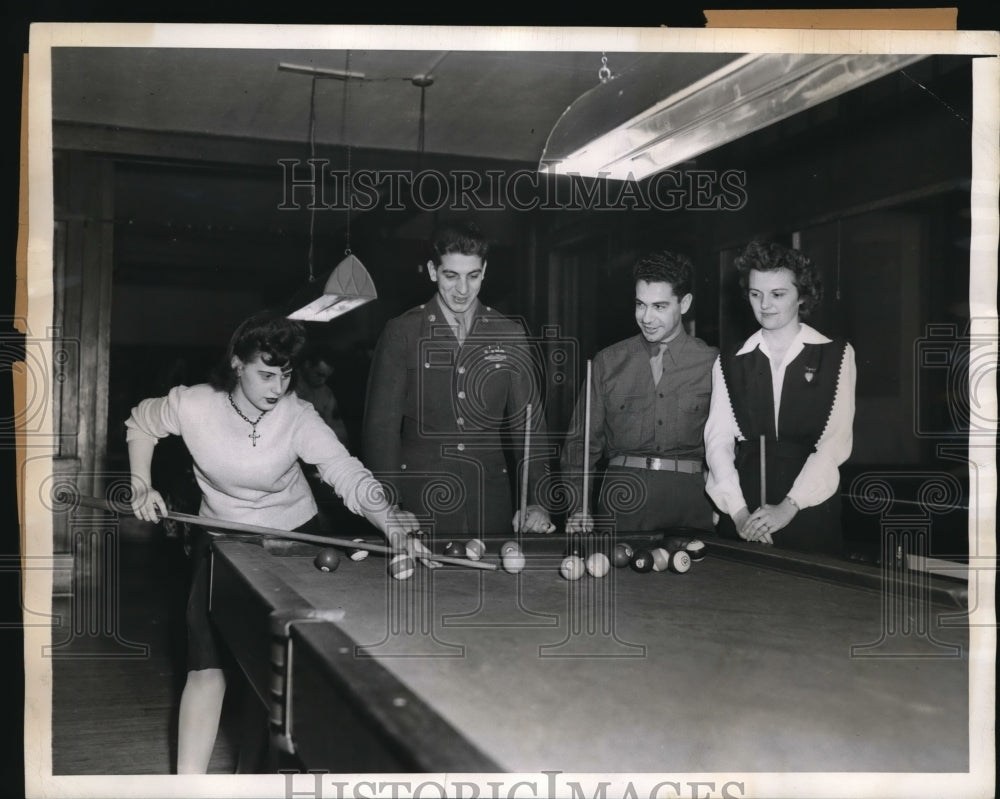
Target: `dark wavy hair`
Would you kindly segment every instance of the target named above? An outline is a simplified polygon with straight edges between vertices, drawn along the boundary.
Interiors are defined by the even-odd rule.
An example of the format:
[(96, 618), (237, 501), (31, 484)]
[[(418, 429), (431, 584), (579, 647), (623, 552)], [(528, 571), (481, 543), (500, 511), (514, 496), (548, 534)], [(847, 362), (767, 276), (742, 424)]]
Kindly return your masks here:
[(664, 282), (670, 284), (674, 294), (679, 300), (691, 292), (693, 279), (693, 265), (690, 259), (685, 255), (663, 250), (648, 254), (640, 259), (633, 268), (633, 284), (643, 281), (648, 282)]
[(753, 241), (742, 250), (735, 259), (735, 266), (739, 274), (740, 285), (745, 297), (749, 294), (749, 273), (754, 270), (764, 272), (787, 269), (793, 273), (793, 282), (797, 290), (801, 301), (799, 313), (800, 318), (806, 318), (822, 299), (823, 291), (821, 278), (818, 270), (809, 258), (802, 252), (776, 243)]
[(251, 316), (242, 322), (232, 335), (225, 358), (212, 373), (211, 383), (216, 389), (231, 392), (237, 385), (237, 374), (231, 364), (234, 355), (244, 362), (252, 360), (259, 354), (263, 362), (269, 366), (298, 365), (306, 340), (306, 332), (302, 323), (292, 320), (277, 312), (265, 311)]
[(457, 254), (478, 256), (485, 261), (489, 250), (489, 242), (485, 235), (474, 222), (450, 222), (439, 225), (431, 236), (431, 249), (435, 264), (440, 265), (442, 256), (449, 254)]

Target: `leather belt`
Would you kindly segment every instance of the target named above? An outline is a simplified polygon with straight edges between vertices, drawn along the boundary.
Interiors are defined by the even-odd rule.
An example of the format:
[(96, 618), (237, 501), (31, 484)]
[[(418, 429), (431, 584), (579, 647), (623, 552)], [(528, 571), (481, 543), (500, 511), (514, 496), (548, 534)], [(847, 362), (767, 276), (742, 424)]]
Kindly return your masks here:
[(654, 470), (671, 471), (685, 473), (700, 473), (702, 469), (702, 462), (688, 459), (666, 458), (659, 458), (620, 455), (612, 457), (609, 461), (609, 465)]

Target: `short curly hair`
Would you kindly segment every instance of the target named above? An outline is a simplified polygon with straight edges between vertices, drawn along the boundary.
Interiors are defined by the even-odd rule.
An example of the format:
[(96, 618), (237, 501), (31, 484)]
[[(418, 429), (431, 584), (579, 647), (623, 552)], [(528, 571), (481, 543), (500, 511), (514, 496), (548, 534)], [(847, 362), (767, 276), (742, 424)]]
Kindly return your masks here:
[(250, 361), (259, 354), (266, 365), (281, 367), (298, 364), (306, 341), (306, 332), (303, 324), (277, 312), (266, 311), (253, 315), (242, 322), (233, 333), (225, 358), (214, 371), (211, 382), (216, 389), (231, 392), (237, 385), (237, 374), (230, 364), (234, 355), (244, 362)]
[(801, 301), (799, 313), (801, 318), (806, 318), (822, 299), (823, 293), (822, 281), (818, 270), (809, 258), (801, 251), (771, 242), (754, 241), (749, 243), (736, 257), (735, 264), (744, 296), (748, 296), (749, 284), (749, 272), (754, 271), (767, 272), (786, 269), (793, 273), (793, 282), (797, 290)]
[(647, 254), (638, 261), (633, 268), (633, 284), (643, 281), (648, 282), (663, 282), (670, 285), (675, 296), (680, 299), (691, 292), (693, 280), (693, 264), (686, 255), (663, 250)]
[(473, 222), (447, 222), (438, 226), (434, 231), (431, 237), (431, 244), (432, 256), (435, 264), (440, 265), (443, 256), (449, 254), (456, 254), (477, 256), (485, 261), (489, 251), (489, 240), (477, 225)]

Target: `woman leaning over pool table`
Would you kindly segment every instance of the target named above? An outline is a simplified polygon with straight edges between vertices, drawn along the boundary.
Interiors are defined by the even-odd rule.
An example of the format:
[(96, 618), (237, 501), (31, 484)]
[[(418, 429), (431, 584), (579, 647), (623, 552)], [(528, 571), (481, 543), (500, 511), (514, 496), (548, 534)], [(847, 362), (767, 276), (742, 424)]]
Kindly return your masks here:
[[(156, 441), (169, 435), (180, 435), (192, 455), (196, 479), (202, 494), (199, 514), (208, 518), (320, 534), (316, 503), (298, 461), (316, 465), (324, 482), (332, 486), (351, 511), (366, 518), (386, 535), (395, 547), (426, 554), (427, 550), (407, 534), (420, 532), (415, 517), (388, 504), (381, 486), (359, 460), (351, 456), (311, 405), (289, 391), (294, 366), (305, 343), (304, 326), (277, 314), (262, 313), (245, 320), (233, 334), (225, 361), (210, 384), (174, 387), (167, 396), (140, 401), (126, 423), (134, 512), (138, 519), (155, 523), (168, 509), (161, 495), (150, 483), (150, 469)], [(209, 548), (213, 534), (198, 528), (192, 547), (192, 584), (187, 607), (188, 644), (186, 681), (179, 709), (177, 773), (206, 773), (217, 733), (225, 689), (223, 647), (208, 617)]]

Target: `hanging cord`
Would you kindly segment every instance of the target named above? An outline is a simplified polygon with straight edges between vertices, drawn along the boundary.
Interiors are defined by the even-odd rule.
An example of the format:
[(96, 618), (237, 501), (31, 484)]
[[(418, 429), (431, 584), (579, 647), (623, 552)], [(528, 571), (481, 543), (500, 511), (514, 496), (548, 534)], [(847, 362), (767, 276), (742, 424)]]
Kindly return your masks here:
[(315, 282), (314, 267), (314, 234), (317, 199), (315, 195), (316, 186), (315, 179), (315, 105), (316, 83), (317, 79), (314, 75), (311, 82), (310, 101), (309, 128), (310, 167), (313, 175), (313, 197), (310, 205), (309, 228), (309, 244), (307, 261), (309, 274), (308, 279), (310, 283)]
[[(351, 254), (350, 240), (351, 232), (351, 146), (347, 136), (346, 123), (347, 118), (348, 96), (350, 76), (344, 81), (344, 89), (342, 101), (341, 126), (341, 139), (344, 143), (346, 148), (346, 171), (344, 195), (347, 215), (345, 245), (345, 257)], [(345, 56), (345, 72), (350, 75), (350, 52), (348, 49)]]

